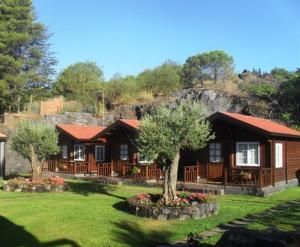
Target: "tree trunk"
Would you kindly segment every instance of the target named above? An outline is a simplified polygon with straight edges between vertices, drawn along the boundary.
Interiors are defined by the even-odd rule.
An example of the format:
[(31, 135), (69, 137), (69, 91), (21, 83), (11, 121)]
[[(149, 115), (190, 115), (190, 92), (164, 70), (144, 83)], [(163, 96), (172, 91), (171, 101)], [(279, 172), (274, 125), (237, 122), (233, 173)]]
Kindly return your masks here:
[(31, 159), (32, 175), (32, 179), (35, 180), (39, 179), (41, 176), (41, 166), (36, 154), (34, 150), (33, 144), (32, 146), (31, 143), (29, 147), (30, 149), (31, 155)]
[(167, 167), (165, 171), (164, 185), (163, 196), (164, 202), (165, 204), (169, 204), (177, 198), (176, 193), (177, 176), (178, 172), (178, 168), (180, 156), (180, 152), (178, 151), (176, 154), (170, 167)]

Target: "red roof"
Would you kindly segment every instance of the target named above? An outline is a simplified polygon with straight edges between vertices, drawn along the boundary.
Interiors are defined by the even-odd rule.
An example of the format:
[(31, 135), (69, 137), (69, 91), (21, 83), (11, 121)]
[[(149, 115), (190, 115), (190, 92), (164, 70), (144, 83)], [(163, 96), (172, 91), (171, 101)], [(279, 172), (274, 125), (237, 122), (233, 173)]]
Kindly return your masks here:
[(102, 131), (106, 128), (105, 127), (97, 126), (79, 125), (67, 125), (61, 124), (63, 125), (57, 125), (57, 127), (74, 138), (78, 140), (84, 141), (89, 140), (96, 136), (97, 135)]
[(270, 120), (256, 117), (239, 114), (235, 113), (223, 112), (218, 112), (218, 114), (222, 114), (224, 116), (245, 124), (246, 125), (254, 127), (267, 133), (273, 135), (278, 135), (289, 136), (300, 137), (300, 132), (283, 125)]
[(120, 122), (124, 123), (129, 126), (134, 128), (137, 129), (139, 128), (139, 123), (141, 123), (137, 120), (131, 119), (119, 119)]
[(7, 137), (5, 134), (1, 133), (0, 134), (0, 139), (6, 139)]

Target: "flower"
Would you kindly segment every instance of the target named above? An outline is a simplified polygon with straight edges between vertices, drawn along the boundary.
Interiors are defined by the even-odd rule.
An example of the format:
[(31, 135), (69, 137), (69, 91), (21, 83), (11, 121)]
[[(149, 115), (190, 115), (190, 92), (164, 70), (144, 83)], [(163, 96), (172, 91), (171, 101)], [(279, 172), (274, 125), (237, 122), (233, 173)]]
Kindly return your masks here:
[(150, 194), (144, 193), (137, 195), (136, 198), (139, 203), (147, 203), (151, 202), (151, 198)]

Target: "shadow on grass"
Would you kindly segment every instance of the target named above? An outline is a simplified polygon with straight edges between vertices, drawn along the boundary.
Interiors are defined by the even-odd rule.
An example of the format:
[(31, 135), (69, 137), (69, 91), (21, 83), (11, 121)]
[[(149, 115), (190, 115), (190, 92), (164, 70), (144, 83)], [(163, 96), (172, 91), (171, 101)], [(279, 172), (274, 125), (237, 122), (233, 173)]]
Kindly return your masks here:
[(115, 189), (114, 188), (113, 186), (107, 185), (98, 184), (94, 182), (82, 182), (72, 181), (68, 181), (69, 189), (69, 191), (82, 195), (87, 196), (92, 193), (98, 193), (114, 197), (122, 200), (126, 200), (128, 198), (121, 196), (119, 196), (113, 193)]
[(61, 246), (80, 247), (75, 241), (66, 239), (61, 239), (42, 243), (33, 235), (30, 232), (26, 231), (24, 227), (15, 224), (6, 218), (2, 216), (0, 216), (0, 229), (1, 235), (0, 240), (1, 246), (18, 247), (42, 247)]
[(278, 228), (282, 230), (300, 230), (300, 203), (299, 203), (288, 202), (281, 205), (279, 205), (263, 212), (254, 217), (254, 223), (257, 223), (267, 227), (276, 228)]
[(168, 243), (172, 234), (171, 232), (162, 230), (146, 230), (142, 229), (140, 225), (134, 222), (122, 221), (120, 222), (115, 222), (116, 229), (112, 231), (113, 236), (114, 234), (115, 241), (134, 247), (150, 247), (155, 246), (159, 244), (164, 244)]

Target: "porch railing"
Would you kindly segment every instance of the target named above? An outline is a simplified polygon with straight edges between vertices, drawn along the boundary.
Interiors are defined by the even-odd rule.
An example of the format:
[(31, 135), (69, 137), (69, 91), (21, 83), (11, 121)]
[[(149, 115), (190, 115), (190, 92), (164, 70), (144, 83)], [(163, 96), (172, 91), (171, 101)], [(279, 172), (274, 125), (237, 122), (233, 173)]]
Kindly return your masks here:
[(88, 162), (70, 162), (69, 166), (69, 170), (68, 173), (75, 174), (84, 174), (89, 172), (88, 169)]
[(273, 172), (272, 168), (225, 168), (225, 177), (224, 179), (225, 185), (235, 185), (249, 187), (266, 187), (273, 184)]
[(198, 172), (198, 165), (193, 165), (195, 166), (185, 166), (184, 169), (184, 182), (197, 182)]
[(112, 164), (110, 163), (97, 163), (97, 175), (100, 176), (111, 176), (112, 174)]
[[(125, 165), (125, 163), (122, 167), (122, 172), (120, 175), (123, 177), (125, 177), (133, 179), (143, 180), (156, 179), (160, 179), (162, 176), (162, 172), (160, 168), (159, 168), (155, 165)], [(137, 169), (134, 173), (134, 167), (138, 168)]]
[(45, 171), (62, 173), (77, 174), (81, 174), (88, 173), (88, 162), (82, 161), (84, 162), (71, 162), (65, 161), (51, 160), (49, 161), (44, 163), (43, 166), (42, 170)]

